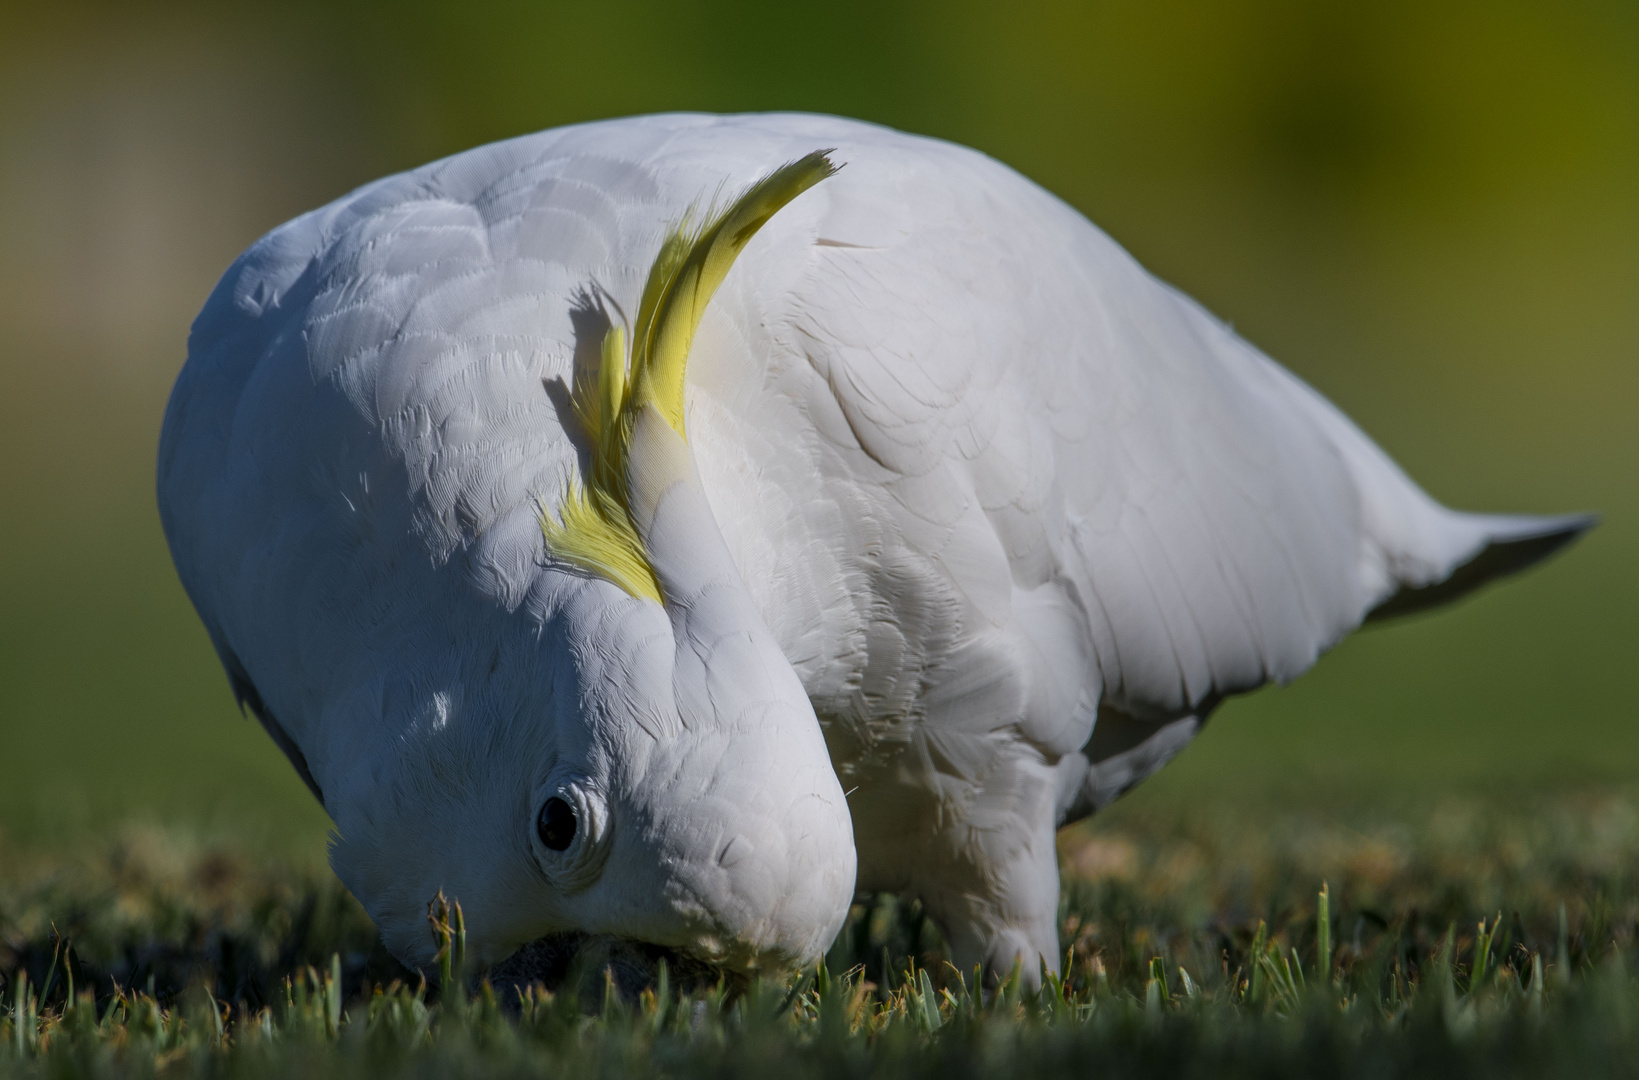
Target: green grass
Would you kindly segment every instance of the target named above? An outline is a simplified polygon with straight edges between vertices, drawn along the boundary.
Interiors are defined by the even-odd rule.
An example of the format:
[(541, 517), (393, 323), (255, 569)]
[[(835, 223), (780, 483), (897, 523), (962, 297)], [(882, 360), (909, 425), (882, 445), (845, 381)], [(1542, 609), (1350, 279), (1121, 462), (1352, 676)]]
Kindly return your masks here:
[(856, 908), (823, 969), (745, 986), (722, 982), (677, 990), (672, 977), (634, 997), (605, 992), (605, 973), (585, 964), (555, 989), (496, 987), (461, 977), (459, 939), (445, 914), (443, 962), (424, 979), (385, 956), (360, 909), (315, 862), (254, 863), (231, 846), (155, 829), (130, 829), (104, 848), (72, 855), (16, 846), (0, 854), (0, 969), (8, 973), (0, 1016), (0, 1075), (677, 1075), (902, 1076), (1217, 1075), (1639, 1075), (1639, 792), (1523, 792), (1281, 810), (1273, 800), (1156, 814), (1118, 811), (1063, 838), (1065, 977), (1032, 994), (1006, 972), (993, 992), (974, 993), (983, 976), (953, 969), (917, 905), (885, 897)]

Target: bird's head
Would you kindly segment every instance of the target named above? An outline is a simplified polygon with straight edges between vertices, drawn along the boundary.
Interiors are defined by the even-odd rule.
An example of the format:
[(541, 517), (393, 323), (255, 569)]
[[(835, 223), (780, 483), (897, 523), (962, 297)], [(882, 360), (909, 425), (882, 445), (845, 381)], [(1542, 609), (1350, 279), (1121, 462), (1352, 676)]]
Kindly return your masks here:
[(338, 832), (331, 858), (340, 877), (369, 910), (390, 950), (411, 965), (426, 965), (435, 948), (426, 920), (428, 901), (440, 891), (463, 905), (470, 954), (492, 964), (533, 939), (573, 931), (639, 942), (745, 972), (785, 967), (817, 960), (840, 928), (853, 895), (856, 861), (849, 812), (808, 697), (736, 573), (701, 486), (683, 429), (683, 373), (695, 326), (734, 257), (767, 218), (833, 168), (817, 153), (774, 172), (721, 213), (672, 233), (656, 261), (634, 324), (606, 332), (596, 370), (578, 373), (572, 399), (588, 466), (539, 517), (545, 543), (547, 612), (535, 634), (473, 632), (433, 620), (410, 704), (415, 717), (392, 748), (325, 755), (337, 780), (324, 785)]

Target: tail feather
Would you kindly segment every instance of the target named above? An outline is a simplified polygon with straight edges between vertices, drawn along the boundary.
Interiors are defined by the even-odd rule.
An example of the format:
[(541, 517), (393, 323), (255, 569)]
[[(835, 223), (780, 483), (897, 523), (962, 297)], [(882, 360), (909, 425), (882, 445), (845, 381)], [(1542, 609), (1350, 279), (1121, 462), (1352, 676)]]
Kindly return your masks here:
[(1590, 513), (1540, 517), (1524, 516), (1461, 515), (1483, 530), (1488, 540), (1442, 579), (1419, 586), (1404, 585), (1368, 613), (1367, 622), (1409, 614), (1453, 601), (1490, 581), (1522, 570), (1565, 547), (1599, 522), (1597, 516)]
[(1364, 544), (1361, 569), (1365, 595), (1376, 599), (1366, 610), (1365, 621), (1389, 618), (1448, 603), (1492, 580), (1524, 569), (1572, 542), (1598, 522), (1596, 514), (1543, 516), (1474, 514), (1450, 510), (1424, 492), (1390, 457), (1329, 401), (1284, 368), (1254, 352), (1264, 375), (1283, 388), (1327, 436), (1351, 476), (1359, 496)]

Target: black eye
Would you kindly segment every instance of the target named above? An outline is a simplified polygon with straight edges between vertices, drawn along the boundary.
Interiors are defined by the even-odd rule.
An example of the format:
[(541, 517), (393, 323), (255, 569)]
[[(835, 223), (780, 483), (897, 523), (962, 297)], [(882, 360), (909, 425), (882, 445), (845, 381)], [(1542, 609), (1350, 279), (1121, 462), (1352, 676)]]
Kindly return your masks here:
[(553, 797), (545, 801), (538, 818), (537, 831), (541, 842), (549, 849), (556, 851), (566, 850), (571, 844), (575, 835), (577, 824), (573, 808), (561, 798)]

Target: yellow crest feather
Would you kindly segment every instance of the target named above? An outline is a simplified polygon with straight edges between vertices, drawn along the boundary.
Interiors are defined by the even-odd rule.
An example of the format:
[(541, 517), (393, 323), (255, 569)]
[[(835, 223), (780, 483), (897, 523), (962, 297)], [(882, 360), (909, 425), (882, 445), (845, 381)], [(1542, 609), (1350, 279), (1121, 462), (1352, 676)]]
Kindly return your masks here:
[(684, 377), (692, 340), (710, 300), (741, 251), (760, 228), (792, 199), (836, 171), (825, 151), (816, 151), (769, 174), (694, 230), (687, 217), (666, 236), (644, 287), (629, 347), (623, 329), (612, 326), (603, 339), (596, 379), (577, 378), (571, 392), (572, 406), (590, 444), (588, 476), (567, 484), (555, 520), (543, 510), (542, 527), (549, 550), (562, 560), (615, 582), (633, 596), (662, 602), (661, 589), (631, 515), (627, 489), (627, 469), (633, 422), (640, 409), (652, 404), (671, 427), (684, 438)]

